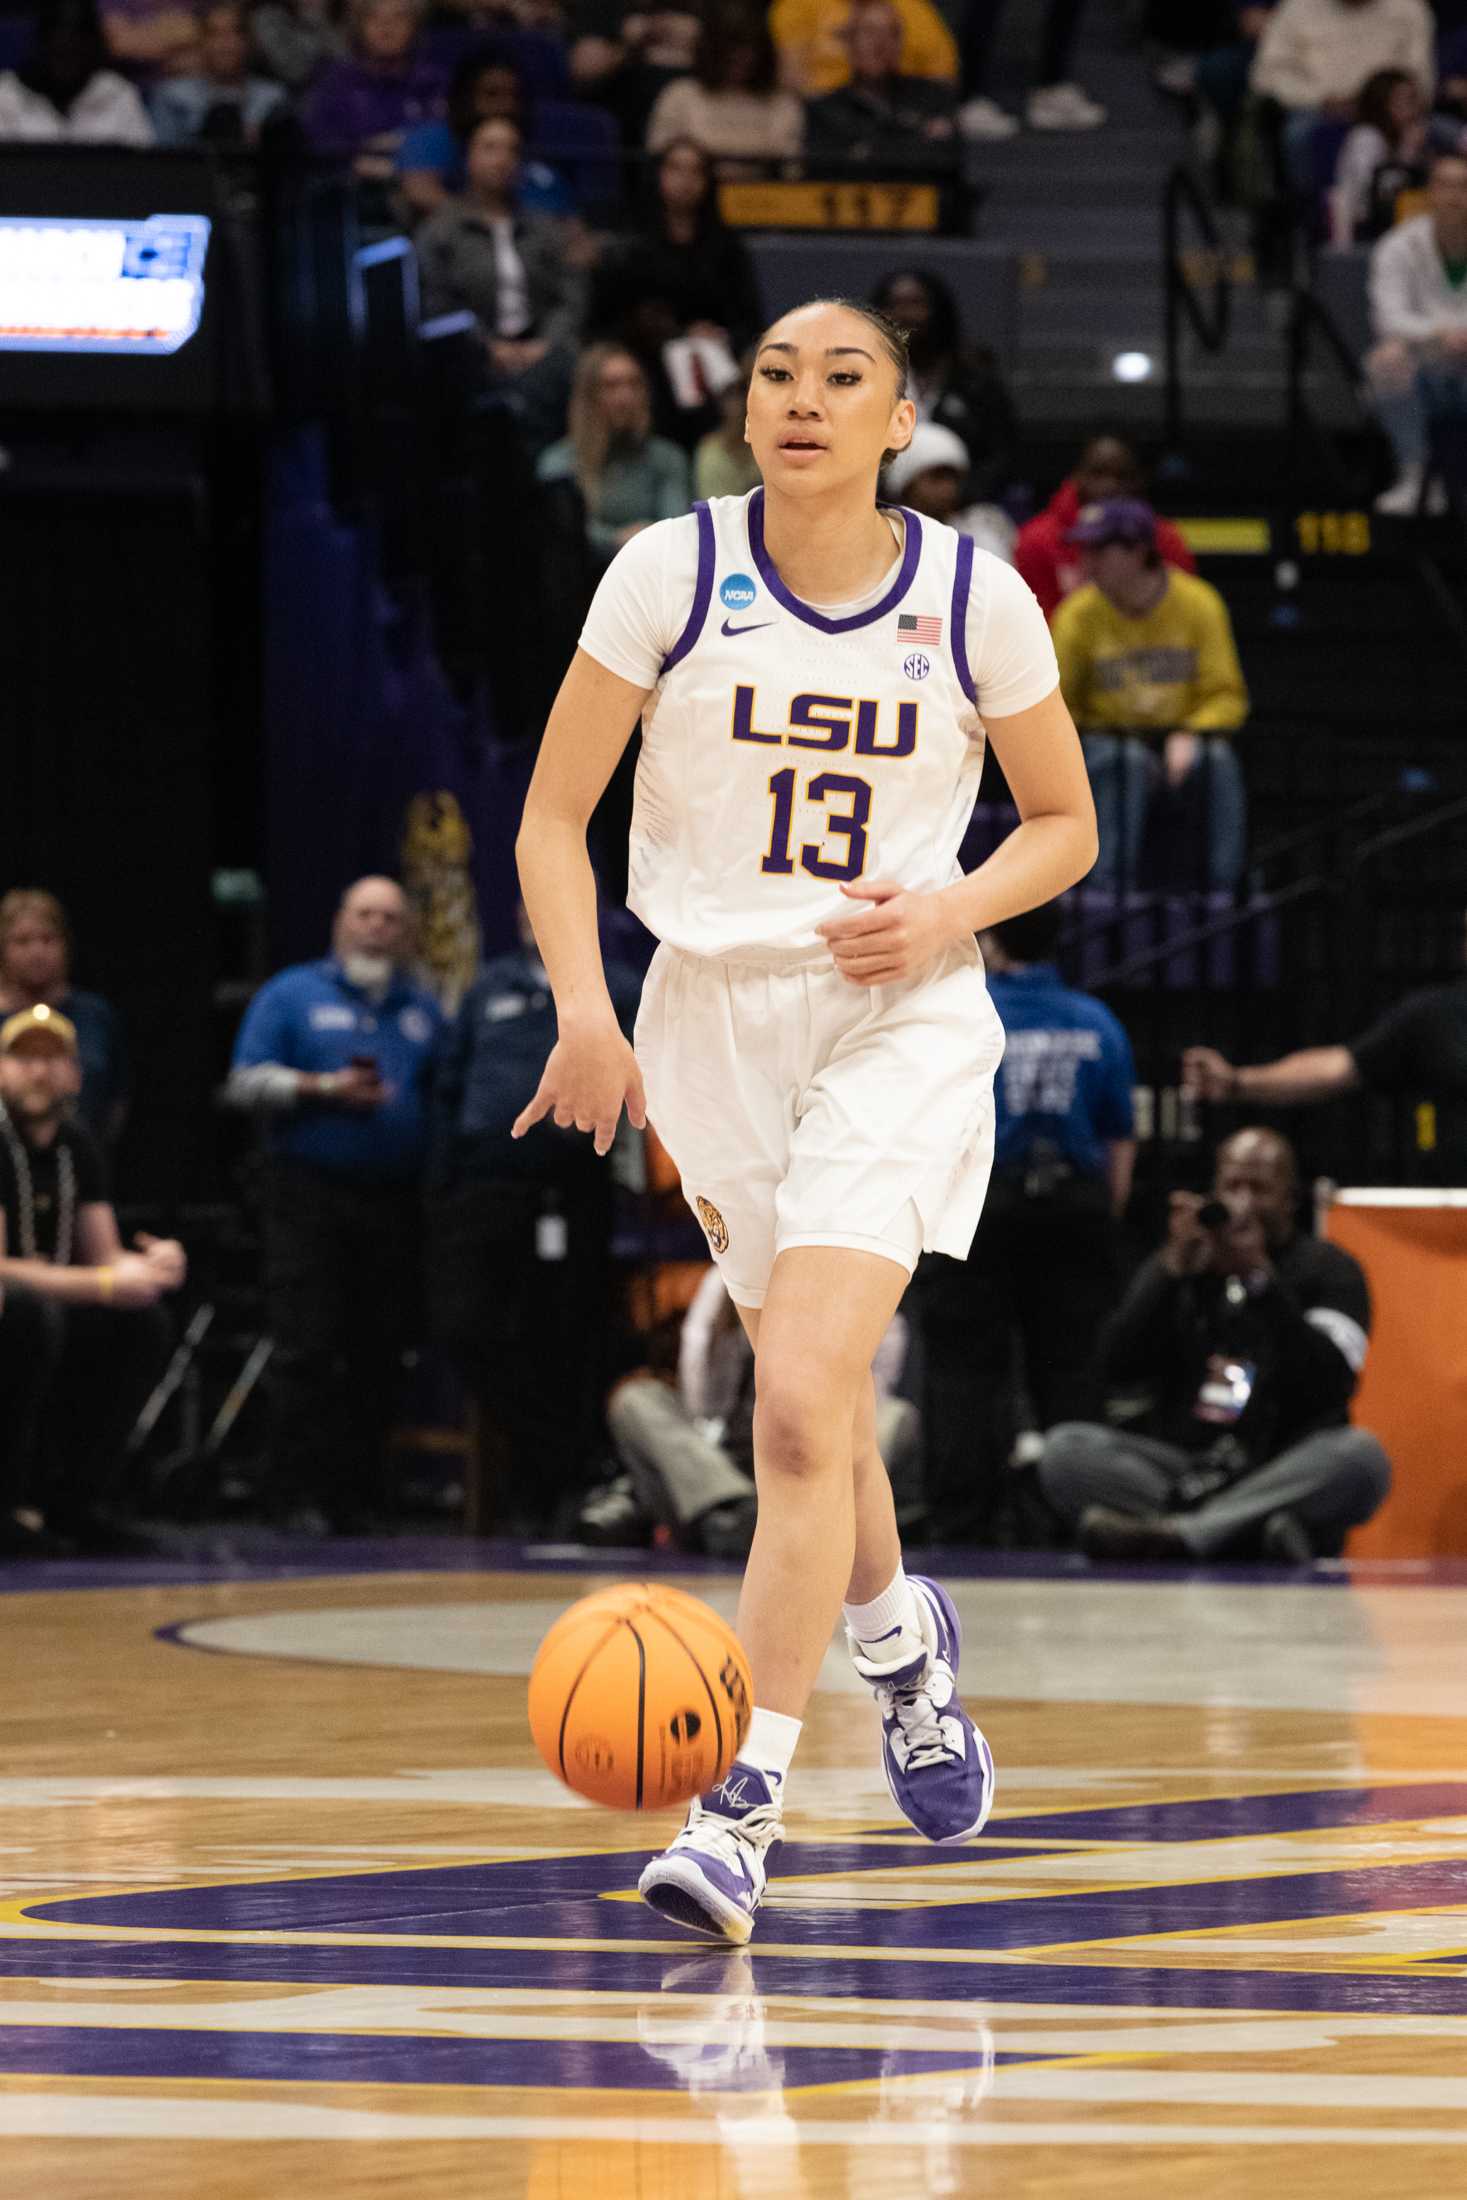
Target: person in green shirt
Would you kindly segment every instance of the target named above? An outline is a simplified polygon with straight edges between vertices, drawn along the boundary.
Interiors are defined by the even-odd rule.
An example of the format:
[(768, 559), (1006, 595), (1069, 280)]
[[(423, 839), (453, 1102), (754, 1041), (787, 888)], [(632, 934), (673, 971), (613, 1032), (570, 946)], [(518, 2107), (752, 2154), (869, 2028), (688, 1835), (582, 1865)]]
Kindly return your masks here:
[(588, 540), (606, 563), (631, 537), (656, 521), (681, 516), (690, 508), (691, 486), (687, 455), (673, 443), (652, 434), (650, 393), (642, 366), (622, 347), (606, 343), (589, 345), (578, 361), (568, 415), (569, 435), (542, 452), (536, 467), (541, 481), (574, 480), (584, 498)]
[(1208, 582), (1166, 566), (1157, 549), (1155, 513), (1139, 499), (1117, 498), (1083, 508), (1066, 539), (1080, 550), (1085, 583), (1055, 610), (1052, 626), (1064, 698), (1081, 733), (1100, 823), (1101, 853), (1092, 878), (1112, 887), (1134, 883), (1148, 821), (1158, 800), (1167, 804), (1166, 883), (1193, 883), (1191, 850), (1201, 844), (1200, 867), (1211, 890), (1231, 889), (1241, 876), (1246, 853), (1246, 798), (1242, 773), (1229, 735), (1245, 723), (1250, 705), (1226, 606)]

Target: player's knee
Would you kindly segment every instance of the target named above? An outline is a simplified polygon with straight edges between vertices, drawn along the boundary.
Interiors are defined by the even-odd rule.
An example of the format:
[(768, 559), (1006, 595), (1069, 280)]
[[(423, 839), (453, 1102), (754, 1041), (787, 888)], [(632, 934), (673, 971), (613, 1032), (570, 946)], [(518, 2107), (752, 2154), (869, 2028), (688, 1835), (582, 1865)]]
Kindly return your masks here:
[(756, 1392), (754, 1439), (756, 1462), (760, 1472), (798, 1479), (814, 1478), (831, 1464), (833, 1456), (832, 1427), (836, 1424), (831, 1403), (809, 1381), (774, 1370), (760, 1379)]

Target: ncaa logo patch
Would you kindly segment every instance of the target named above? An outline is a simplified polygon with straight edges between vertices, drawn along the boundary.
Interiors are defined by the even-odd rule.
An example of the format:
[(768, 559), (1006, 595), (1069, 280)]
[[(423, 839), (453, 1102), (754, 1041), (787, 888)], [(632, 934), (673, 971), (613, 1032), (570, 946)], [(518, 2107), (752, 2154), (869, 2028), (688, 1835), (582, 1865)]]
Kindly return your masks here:
[(727, 1250), (730, 1242), (727, 1226), (719, 1210), (709, 1201), (700, 1195), (694, 1199), (695, 1212), (715, 1254), (721, 1254)]
[(931, 670), (929, 658), (921, 652), (913, 651), (903, 660), (903, 670), (908, 677), (915, 681), (925, 680)]
[(725, 579), (719, 590), (720, 599), (725, 608), (732, 611), (740, 611), (749, 608), (755, 601), (758, 586), (751, 576), (736, 572)]

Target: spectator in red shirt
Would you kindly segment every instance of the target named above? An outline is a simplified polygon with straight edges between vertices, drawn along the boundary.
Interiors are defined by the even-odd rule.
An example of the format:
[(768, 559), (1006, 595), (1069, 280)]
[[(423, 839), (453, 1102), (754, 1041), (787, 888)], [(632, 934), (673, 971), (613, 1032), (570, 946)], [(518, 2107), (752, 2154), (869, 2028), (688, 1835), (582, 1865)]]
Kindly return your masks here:
[[(1049, 618), (1085, 578), (1078, 550), (1067, 540), (1083, 505), (1118, 498), (1145, 498), (1142, 468), (1135, 450), (1119, 437), (1102, 434), (1084, 448), (1074, 473), (1063, 483), (1046, 508), (1020, 530), (1014, 550), (1014, 563)], [(1168, 519), (1156, 518), (1155, 546), (1165, 564), (1188, 573), (1195, 573), (1195, 561), (1179, 530)]]

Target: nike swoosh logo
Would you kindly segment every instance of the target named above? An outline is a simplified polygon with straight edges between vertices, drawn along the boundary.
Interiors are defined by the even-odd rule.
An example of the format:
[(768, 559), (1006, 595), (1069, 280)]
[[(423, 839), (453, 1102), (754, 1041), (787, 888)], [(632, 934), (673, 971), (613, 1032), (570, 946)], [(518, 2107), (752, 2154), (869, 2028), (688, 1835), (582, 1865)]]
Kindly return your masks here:
[(725, 636), (734, 636), (743, 634), (773, 625), (774, 621), (762, 622), (756, 622), (746, 625), (734, 626), (729, 620), (725, 619), (721, 628), (721, 633)]

